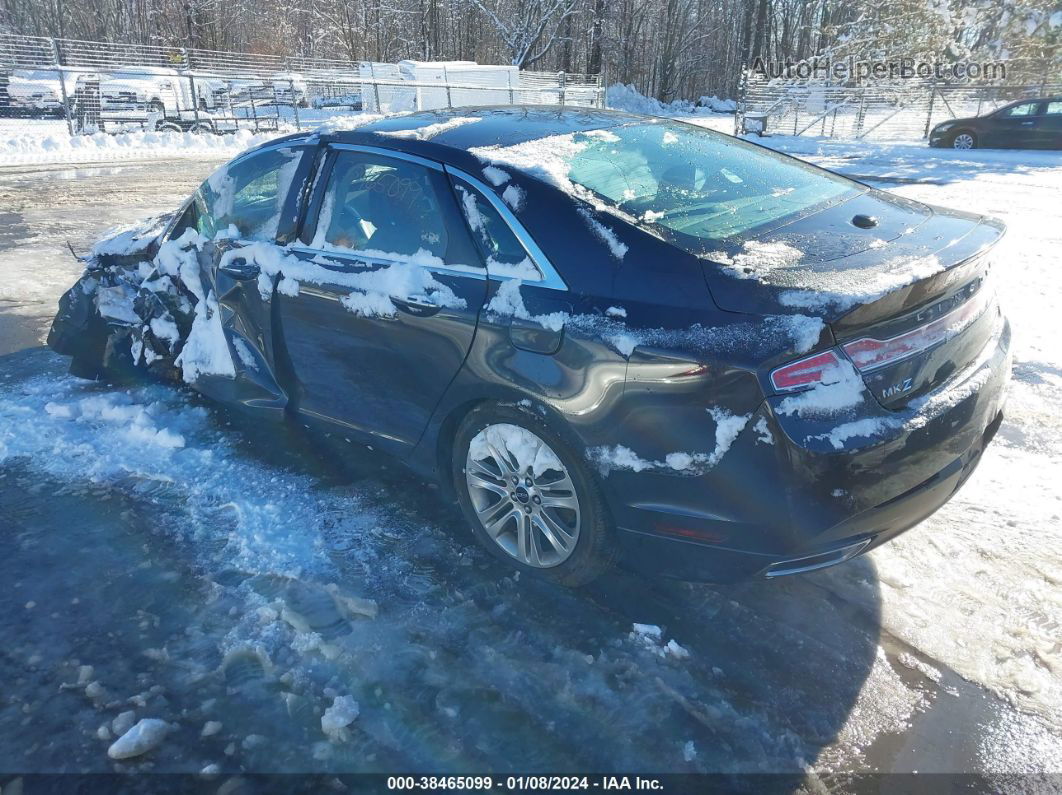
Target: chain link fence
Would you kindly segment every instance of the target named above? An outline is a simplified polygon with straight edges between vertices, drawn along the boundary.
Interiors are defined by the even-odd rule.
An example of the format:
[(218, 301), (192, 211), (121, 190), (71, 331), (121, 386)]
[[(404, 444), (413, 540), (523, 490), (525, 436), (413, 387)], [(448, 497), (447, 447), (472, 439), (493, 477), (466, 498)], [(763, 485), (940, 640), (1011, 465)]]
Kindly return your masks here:
[(36, 135), (112, 133), (140, 130), (223, 134), (246, 128), (253, 132), (299, 130), (341, 115), (437, 109), (479, 105), (532, 104), (601, 107), (605, 101), (600, 76), (522, 71), (512, 66), (490, 66), (467, 62), (400, 62), (396, 64), (288, 57), (146, 45), (134, 45), (0, 34), (0, 130)]
[(819, 136), (832, 138), (898, 141), (924, 139), (935, 125), (948, 119), (984, 115), (1005, 104), (1018, 100), (1062, 93), (1062, 83), (1040, 83), (1033, 85), (961, 84), (937, 84), (912, 81), (845, 86), (828, 84), (811, 79), (773, 80), (745, 75), (735, 121), (735, 132), (765, 132), (777, 134)]

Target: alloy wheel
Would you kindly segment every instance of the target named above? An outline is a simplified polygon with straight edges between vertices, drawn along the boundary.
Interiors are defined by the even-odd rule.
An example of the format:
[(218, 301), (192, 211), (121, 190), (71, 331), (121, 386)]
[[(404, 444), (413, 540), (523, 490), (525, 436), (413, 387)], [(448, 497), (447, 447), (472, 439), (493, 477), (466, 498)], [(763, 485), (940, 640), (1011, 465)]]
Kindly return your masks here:
[(471, 440), (466, 458), (465, 473), (468, 493), (478, 519), (489, 537), (510, 556), (523, 564), (537, 568), (551, 568), (565, 562), (574, 551), (579, 538), (581, 514), (579, 498), (571, 475), (558, 456), (546, 442), (528, 429), (515, 425), (502, 423), (489, 425), (481, 430)]
[(956, 135), (953, 141), (953, 148), (957, 149), (966, 150), (974, 148), (974, 137), (969, 133), (961, 133)]

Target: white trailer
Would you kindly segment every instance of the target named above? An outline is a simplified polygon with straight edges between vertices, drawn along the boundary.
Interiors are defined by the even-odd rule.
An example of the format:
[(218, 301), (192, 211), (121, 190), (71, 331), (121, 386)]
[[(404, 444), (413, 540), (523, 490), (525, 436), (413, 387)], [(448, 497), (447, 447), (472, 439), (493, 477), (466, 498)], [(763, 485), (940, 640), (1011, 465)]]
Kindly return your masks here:
[(415, 110), (428, 110), (450, 107), (504, 104), (511, 104), (520, 81), (518, 67), (510, 65), (481, 65), (471, 61), (442, 61), (430, 62), (403, 60), (397, 64), (403, 79), (419, 84), (415, 89)]

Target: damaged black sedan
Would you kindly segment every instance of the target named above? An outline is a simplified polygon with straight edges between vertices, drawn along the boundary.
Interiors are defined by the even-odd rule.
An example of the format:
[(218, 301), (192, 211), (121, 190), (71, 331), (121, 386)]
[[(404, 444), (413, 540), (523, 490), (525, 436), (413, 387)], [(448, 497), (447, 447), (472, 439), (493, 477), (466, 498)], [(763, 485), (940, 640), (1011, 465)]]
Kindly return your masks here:
[(353, 443), (382, 448), (451, 490), (483, 547), (514, 566), (570, 585), (588, 582), (617, 561), (685, 579), (719, 580), (782, 575), (840, 563), (906, 530), (942, 506), (969, 476), (1000, 422), (1010, 362), (1010, 333), (989, 280), (990, 252), (1003, 230), (996, 221), (903, 200), (760, 147), (684, 123), (597, 110), (505, 107), (417, 113), (372, 121), (347, 131), (293, 135), (249, 151), (214, 173), (174, 216), (118, 232), (95, 246), (82, 279), (64, 297), (48, 341), (86, 379), (146, 374), (182, 380), (207, 396), (265, 417), (321, 424)]

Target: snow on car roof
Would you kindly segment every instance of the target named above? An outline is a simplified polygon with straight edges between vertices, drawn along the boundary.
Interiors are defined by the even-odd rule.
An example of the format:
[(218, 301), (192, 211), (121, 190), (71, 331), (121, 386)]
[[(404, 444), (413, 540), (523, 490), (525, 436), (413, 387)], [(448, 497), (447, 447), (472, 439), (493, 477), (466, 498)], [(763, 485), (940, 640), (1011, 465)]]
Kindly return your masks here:
[[(431, 137), (431, 143), (466, 151), (477, 147), (496, 146), (510, 146), (544, 137), (605, 128), (639, 120), (644, 121), (644, 117), (621, 112), (600, 109), (547, 106), (518, 106), (505, 105), (473, 108), (457, 108), (450, 110), (425, 111), (379, 119), (360, 126), (353, 131), (336, 134), (338, 139), (369, 133), (386, 134), (391, 138), (397, 133), (438, 125), (439, 132)], [(455, 117), (476, 118), (476, 123), (448, 125)]]

